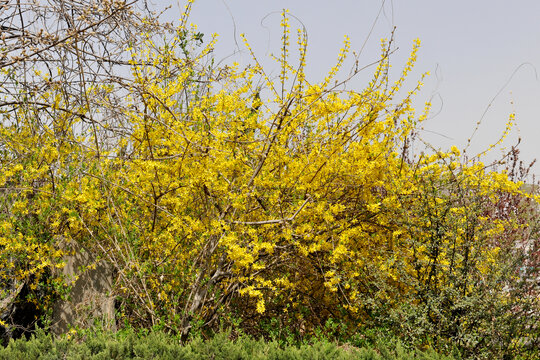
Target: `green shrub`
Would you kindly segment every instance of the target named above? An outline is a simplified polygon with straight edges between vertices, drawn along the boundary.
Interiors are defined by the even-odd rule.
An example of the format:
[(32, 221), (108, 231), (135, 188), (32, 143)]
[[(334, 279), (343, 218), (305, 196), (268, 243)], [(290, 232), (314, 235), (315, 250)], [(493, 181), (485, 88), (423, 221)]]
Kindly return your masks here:
[(353, 359), (393, 360), (418, 359), (449, 359), (432, 351), (422, 352), (408, 350), (399, 343), (389, 344), (379, 344), (375, 347), (357, 347), (350, 345), (339, 345), (324, 340), (298, 346), (281, 346), (275, 341), (266, 342), (262, 339), (256, 340), (249, 337), (241, 337), (234, 341), (230, 340), (228, 333), (222, 332), (207, 340), (197, 338), (182, 345), (178, 338), (158, 331), (150, 332), (146, 335), (141, 335), (130, 329), (115, 334), (106, 332), (94, 331), (75, 332), (57, 339), (41, 330), (40, 330), (28, 340), (22, 339), (10, 341), (7, 347), (0, 349), (0, 359), (18, 360), (45, 359), (49, 360), (58, 359), (104, 359), (212, 359), (216, 360), (243, 359), (273, 359), (278, 360), (315, 359), (334, 359), (338, 360)]

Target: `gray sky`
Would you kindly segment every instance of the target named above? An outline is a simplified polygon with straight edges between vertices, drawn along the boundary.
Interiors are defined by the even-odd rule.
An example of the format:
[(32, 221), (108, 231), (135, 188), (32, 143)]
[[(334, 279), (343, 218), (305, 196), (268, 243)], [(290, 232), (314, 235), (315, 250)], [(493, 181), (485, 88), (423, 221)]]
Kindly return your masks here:
[[(215, 54), (219, 60), (238, 50), (242, 51), (229, 59), (247, 64), (250, 59), (238, 34), (245, 33), (261, 61), (271, 69), (278, 68), (266, 55), (279, 51), (280, 32), (279, 27), (281, 9), (286, 8), (304, 24), (308, 32), (308, 80), (319, 81), (335, 62), (345, 34), (351, 37), (352, 49), (359, 51), (368, 38), (360, 58), (360, 65), (369, 63), (378, 58), (381, 38), (388, 38), (395, 25), (395, 44), (399, 49), (390, 61), (399, 71), (410, 51), (413, 39), (418, 38), (422, 41), (415, 70), (409, 78), (415, 82), (424, 71), (432, 74), (426, 79), (424, 89), (416, 98), (419, 106), (432, 98), (433, 109), (422, 136), (436, 147), (448, 148), (453, 145), (463, 148), (472, 134), (477, 122), (483, 120), (472, 141), (468, 154), (475, 154), (497, 140), (504, 129), (510, 113), (516, 112), (517, 126), (503, 145), (509, 148), (520, 137), (522, 159), (529, 162), (540, 155), (540, 142), (536, 138), (540, 133), (540, 78), (535, 73), (540, 71), (540, 0), (456, 0), (452, 1), (422, 0), (235, 0), (197, 0), (194, 6), (191, 19), (207, 37), (214, 32), (221, 34)], [(368, 68), (350, 87), (362, 88), (373, 71)], [(177, 18), (180, 12), (176, 6), (166, 14), (169, 19)], [(535, 165), (534, 172), (540, 175), (540, 165)], [(301, 25), (291, 21), (291, 27), (296, 28)], [(493, 154), (490, 159), (500, 155), (499, 151)]]

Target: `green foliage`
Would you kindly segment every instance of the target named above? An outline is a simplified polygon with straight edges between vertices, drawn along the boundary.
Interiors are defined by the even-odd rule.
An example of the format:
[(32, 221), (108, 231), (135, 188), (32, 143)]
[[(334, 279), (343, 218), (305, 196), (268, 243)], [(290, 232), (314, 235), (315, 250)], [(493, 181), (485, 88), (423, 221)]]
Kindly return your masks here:
[(241, 337), (232, 342), (226, 333), (220, 333), (205, 342), (199, 337), (182, 346), (177, 338), (158, 331), (151, 332), (147, 335), (139, 335), (133, 330), (114, 333), (85, 331), (81, 333), (75, 333), (56, 339), (40, 330), (28, 340), (21, 339), (10, 342), (6, 348), (0, 349), (0, 360), (24, 360), (41, 359), (45, 360), (62, 359), (70, 360), (75, 359), (195, 359), (239, 359), (253, 359), (298, 360), (302, 359), (341, 360), (405, 360), (412, 359), (435, 360), (452, 359), (429, 351), (422, 352), (406, 350), (400, 343), (388, 344), (379, 343), (376, 347), (356, 347), (349, 345), (339, 345), (325, 341), (317, 341), (299, 346), (281, 346), (275, 341), (267, 342), (246, 337)]
[[(396, 219), (407, 219), (407, 224), (401, 224), (407, 230), (406, 243), (411, 252), (409, 259), (413, 272), (399, 266), (399, 278), (406, 284), (411, 284), (411, 291), (400, 293), (400, 304), (378, 315), (378, 324), (386, 324), (391, 331), (409, 343), (427, 344), (447, 353), (457, 349), (464, 358), (479, 358), (529, 356), (533, 358), (539, 355), (538, 300), (539, 286), (533, 279), (538, 278), (538, 252), (540, 229), (537, 204), (525, 195), (500, 190), (494, 195), (487, 194), (480, 184), (461, 170), (450, 172), (450, 177), (426, 174), (417, 183), (421, 189), (415, 196), (414, 207), (403, 207)], [(511, 152), (507, 172), (515, 183), (522, 181), (528, 172), (527, 168), (519, 167), (516, 149)]]

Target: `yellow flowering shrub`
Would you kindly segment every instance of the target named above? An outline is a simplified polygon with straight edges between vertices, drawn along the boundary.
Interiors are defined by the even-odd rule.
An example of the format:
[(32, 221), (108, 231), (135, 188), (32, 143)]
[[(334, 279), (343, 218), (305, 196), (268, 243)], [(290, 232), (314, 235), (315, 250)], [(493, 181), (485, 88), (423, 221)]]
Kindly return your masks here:
[[(143, 34), (141, 43), (129, 48), (130, 78), (115, 85), (95, 84), (84, 93), (93, 102), (77, 106), (59, 88), (35, 95), (51, 112), (47, 115), (39, 108), (22, 109), (0, 127), (2, 147), (2, 186), (6, 189), (0, 226), (0, 273), (37, 284), (46, 267), (61, 265), (57, 236), (81, 242), (115, 266), (115, 290), (124, 320), (136, 326), (161, 326), (186, 336), (196, 323), (208, 330), (240, 321), (243, 328), (257, 335), (262, 329), (258, 324), (277, 318), (301, 334), (313, 334), (330, 319), (339, 319), (351, 334), (366, 325), (399, 320), (403, 306), (425, 306), (425, 320), (441, 338), (463, 325), (456, 314), (441, 315), (443, 305), (451, 308), (505, 268), (498, 266), (509, 247), (495, 240), (527, 226), (510, 213), (504, 216), (490, 212), (507, 195), (536, 202), (503, 172), (493, 172), (482, 164), (463, 161), (457, 148), (414, 156), (409, 149), (419, 125), (426, 117), (430, 104), (418, 116), (410, 103), (421, 82), (402, 98), (398, 96), (420, 48), (417, 40), (399, 78), (389, 79), (391, 41), (383, 41), (381, 55), (368, 86), (359, 90), (346, 90), (336, 81), (351, 46), (347, 37), (335, 65), (320, 82), (309, 82), (304, 72), (307, 35), (298, 30), (299, 59), (291, 59), (288, 14), (283, 12), (282, 53), (276, 59), (281, 71), (275, 80), (262, 68), (245, 38), (245, 44), (254, 57), (251, 66), (214, 66), (211, 56), (216, 36), (206, 45), (197, 46), (200, 35), (184, 16), (173, 38), (160, 44), (152, 34)], [(113, 103), (104, 93), (124, 91), (123, 103)], [(107, 112), (120, 114), (121, 123), (107, 123)]]

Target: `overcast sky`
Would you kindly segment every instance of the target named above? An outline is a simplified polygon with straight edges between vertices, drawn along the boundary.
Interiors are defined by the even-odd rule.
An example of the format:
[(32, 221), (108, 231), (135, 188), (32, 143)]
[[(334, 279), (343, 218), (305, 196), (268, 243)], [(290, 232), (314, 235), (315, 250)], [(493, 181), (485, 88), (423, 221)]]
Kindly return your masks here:
[[(504, 145), (508, 148), (521, 138), (522, 159), (529, 162), (540, 156), (540, 141), (536, 140), (540, 132), (540, 80), (535, 73), (540, 72), (540, 0), (460, 0), (448, 1), (426, 0), (255, 0), (197, 0), (194, 6), (191, 19), (207, 37), (214, 32), (221, 34), (215, 54), (217, 58), (222, 59), (238, 50), (239, 54), (229, 58), (247, 64), (250, 58), (242, 44), (239, 34), (244, 32), (260, 58), (269, 68), (276, 67), (267, 57), (269, 53), (279, 51), (280, 32), (279, 27), (281, 9), (286, 8), (304, 24), (309, 34), (308, 55), (308, 80), (317, 81), (323, 78), (328, 70), (335, 62), (345, 34), (351, 37), (353, 50), (359, 51), (366, 42), (360, 57), (360, 65), (369, 63), (378, 58), (381, 38), (388, 38), (395, 25), (395, 44), (399, 48), (391, 61), (397, 71), (402, 66), (410, 51), (413, 39), (419, 38), (422, 43), (415, 69), (409, 79), (416, 81), (424, 71), (432, 74), (426, 79), (424, 89), (417, 97), (417, 105), (432, 99), (433, 109), (422, 136), (436, 147), (447, 148), (454, 144), (461, 148), (465, 146), (478, 121), (483, 120), (468, 152), (472, 154), (481, 151), (499, 138), (511, 113), (516, 113), (517, 125)], [(374, 69), (369, 69), (350, 86), (360, 89)], [(168, 20), (179, 16), (178, 6), (166, 13)], [(540, 174), (540, 165), (535, 165), (535, 173)], [(292, 27), (299, 27), (300, 23), (291, 22)]]

